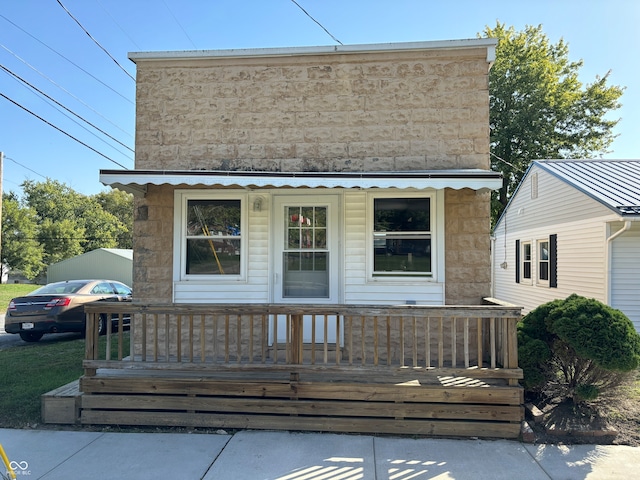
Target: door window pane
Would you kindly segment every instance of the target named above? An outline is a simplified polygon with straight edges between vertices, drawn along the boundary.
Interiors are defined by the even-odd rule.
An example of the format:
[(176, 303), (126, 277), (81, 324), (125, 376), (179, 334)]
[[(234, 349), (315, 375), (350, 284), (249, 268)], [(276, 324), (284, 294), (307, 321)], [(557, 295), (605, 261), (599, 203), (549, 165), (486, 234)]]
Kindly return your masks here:
[(327, 207), (321, 206), (288, 206), (285, 210), (285, 229), (285, 248), (283, 254), (283, 298), (329, 298), (329, 255), (327, 241)]

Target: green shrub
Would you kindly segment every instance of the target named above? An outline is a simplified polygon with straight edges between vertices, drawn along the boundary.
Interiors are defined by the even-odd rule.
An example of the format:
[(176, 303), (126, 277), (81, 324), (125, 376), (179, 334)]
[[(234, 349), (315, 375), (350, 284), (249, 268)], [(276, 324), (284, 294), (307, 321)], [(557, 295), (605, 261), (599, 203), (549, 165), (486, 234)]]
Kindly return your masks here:
[(554, 387), (576, 403), (595, 399), (599, 394), (619, 385), (628, 377), (627, 373), (637, 369), (640, 364), (640, 336), (629, 319), (620, 311), (612, 308), (594, 299), (588, 299), (574, 294), (563, 300), (555, 300), (540, 306), (526, 315), (518, 325), (519, 361), (524, 373), (524, 387), (530, 391), (538, 391)]

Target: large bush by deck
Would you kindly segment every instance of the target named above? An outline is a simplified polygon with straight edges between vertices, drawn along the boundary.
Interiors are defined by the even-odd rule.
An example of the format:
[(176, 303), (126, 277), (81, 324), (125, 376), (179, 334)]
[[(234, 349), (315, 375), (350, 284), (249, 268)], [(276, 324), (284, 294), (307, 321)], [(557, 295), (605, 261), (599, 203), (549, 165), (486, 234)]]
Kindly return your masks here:
[(619, 385), (628, 377), (628, 373), (638, 368), (640, 364), (640, 336), (629, 319), (620, 311), (612, 308), (594, 299), (588, 299), (574, 294), (563, 300), (557, 300), (544, 304), (527, 314), (518, 325), (519, 362), (524, 374), (524, 385), (526, 390), (535, 391), (551, 388), (577, 403), (594, 399), (602, 392)]

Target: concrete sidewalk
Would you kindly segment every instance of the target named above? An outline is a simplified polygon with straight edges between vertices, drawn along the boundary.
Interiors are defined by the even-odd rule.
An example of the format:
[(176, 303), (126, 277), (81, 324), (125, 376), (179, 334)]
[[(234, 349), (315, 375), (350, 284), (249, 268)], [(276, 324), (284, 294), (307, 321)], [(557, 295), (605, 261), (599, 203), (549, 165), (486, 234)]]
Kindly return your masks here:
[(522, 444), (514, 441), (427, 439), (262, 431), (244, 431), (234, 434), (111, 433), (75, 431), (28, 430), (0, 429), (0, 442), (12, 463), (18, 479), (135, 479), (278, 480), (432, 479), (564, 479), (633, 479), (640, 468), (640, 449), (635, 447), (586, 445), (567, 446)]

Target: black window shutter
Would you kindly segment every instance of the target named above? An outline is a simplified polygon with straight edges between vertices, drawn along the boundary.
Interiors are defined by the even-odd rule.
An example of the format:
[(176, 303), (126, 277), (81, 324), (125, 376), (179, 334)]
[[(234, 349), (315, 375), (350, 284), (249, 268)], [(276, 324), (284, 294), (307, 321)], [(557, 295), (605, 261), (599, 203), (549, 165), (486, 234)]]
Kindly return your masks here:
[(520, 283), (520, 240), (516, 240), (515, 243), (515, 273), (516, 277), (515, 279), (516, 283)]
[(549, 288), (557, 288), (557, 233), (549, 236)]

